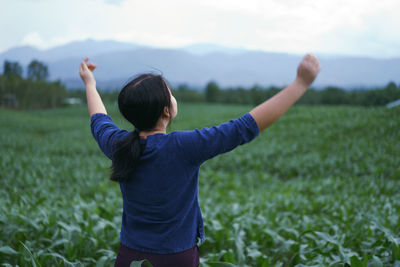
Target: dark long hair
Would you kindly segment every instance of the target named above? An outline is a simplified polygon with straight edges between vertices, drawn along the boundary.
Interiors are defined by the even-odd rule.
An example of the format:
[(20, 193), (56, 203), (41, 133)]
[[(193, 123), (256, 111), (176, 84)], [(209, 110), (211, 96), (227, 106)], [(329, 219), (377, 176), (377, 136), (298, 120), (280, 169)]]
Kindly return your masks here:
[(116, 144), (111, 167), (112, 171), (110, 179), (113, 181), (123, 182), (130, 178), (139, 161), (141, 152), (140, 147), (140, 141), (139, 132), (152, 130), (156, 126), (157, 122), (161, 116), (165, 107), (170, 108), (171, 104), (170, 92), (166, 83), (161, 75), (147, 74), (142, 74), (131, 81), (120, 91), (118, 98), (118, 103), (119, 109), (124, 118), (130, 122), (136, 128), (127, 137)]

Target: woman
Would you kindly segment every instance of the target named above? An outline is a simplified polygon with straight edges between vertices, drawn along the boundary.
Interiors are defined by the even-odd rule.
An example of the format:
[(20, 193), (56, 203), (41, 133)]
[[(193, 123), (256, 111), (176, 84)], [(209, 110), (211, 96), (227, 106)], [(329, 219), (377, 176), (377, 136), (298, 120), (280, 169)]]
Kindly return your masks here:
[(122, 225), (120, 235), (120, 245), (115, 266), (128, 266), (132, 260), (148, 259), (155, 267), (164, 266), (199, 266), (198, 241), (204, 242), (203, 220), (198, 202), (198, 174), (200, 165), (205, 161), (217, 155), (231, 150), (240, 145), (250, 141), (284, 114), (306, 91), (316, 77), (320, 69), (319, 63), (315, 56), (307, 54), (298, 67), (295, 81), (277, 94), (239, 118), (215, 127), (191, 131), (176, 131), (166, 134), (166, 127), (174, 119), (178, 112), (177, 103), (166, 83), (160, 75), (142, 74), (127, 84), (121, 91), (118, 97), (118, 105), (121, 113), (136, 129), (130, 132), (118, 128), (108, 115), (96, 88), (96, 82), (92, 72), (97, 67), (86, 59), (80, 64), (80, 75), (86, 86), (87, 101), (91, 120), (92, 133), (105, 155), (112, 160), (112, 171), (110, 179), (119, 183), (123, 199)]

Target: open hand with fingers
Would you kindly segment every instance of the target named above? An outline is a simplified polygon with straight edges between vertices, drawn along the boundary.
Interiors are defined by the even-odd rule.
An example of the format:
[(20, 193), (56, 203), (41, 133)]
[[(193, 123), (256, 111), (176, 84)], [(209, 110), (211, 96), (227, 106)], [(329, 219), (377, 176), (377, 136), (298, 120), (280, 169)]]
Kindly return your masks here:
[(93, 73), (93, 72), (97, 66), (98, 65), (96, 65), (92, 63), (88, 63), (89, 59), (90, 58), (87, 58), (81, 62), (79, 73), (80, 71), (80, 76), (87, 87), (87, 85), (95, 85), (96, 83)]
[(85, 84), (86, 88), (86, 93), (89, 112), (90, 116), (94, 114), (99, 113), (107, 114), (105, 107), (98, 92), (97, 93), (96, 85), (96, 81), (94, 77), (93, 72), (97, 66), (96, 65), (92, 63), (88, 63), (89, 59), (90, 58), (87, 58), (81, 62), (79, 71), (80, 75), (80, 76)]

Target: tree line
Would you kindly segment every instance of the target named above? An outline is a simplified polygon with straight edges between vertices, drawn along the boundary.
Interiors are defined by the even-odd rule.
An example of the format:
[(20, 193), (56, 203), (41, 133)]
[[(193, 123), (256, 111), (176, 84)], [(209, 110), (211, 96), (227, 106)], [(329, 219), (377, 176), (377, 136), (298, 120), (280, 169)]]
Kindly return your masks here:
[[(366, 90), (346, 90), (336, 87), (328, 87), (318, 90), (311, 88), (301, 97), (297, 104), (304, 105), (342, 105), (365, 106), (382, 106), (396, 100), (400, 99), (400, 85), (398, 86), (393, 82), (389, 82), (385, 87)], [(172, 90), (175, 97), (179, 102), (190, 103), (217, 103), (228, 104), (257, 105), (278, 93), (283, 88), (275, 87), (269, 87), (265, 88), (257, 85), (250, 88), (245, 88), (241, 87), (235, 88), (220, 88), (216, 82), (209, 82), (206, 86), (204, 90), (199, 90), (193, 89), (186, 85), (180, 85)], [(119, 94), (119, 90), (111, 91), (99, 91), (103, 100), (109, 102), (115, 102)], [(79, 98), (85, 103), (85, 90), (74, 90), (67, 93), (71, 97)]]
[[(346, 90), (332, 86), (319, 90), (311, 88), (303, 95), (297, 103), (305, 105), (346, 105), (369, 106), (378, 106), (385, 105), (393, 101), (400, 99), (400, 84), (398, 87), (394, 82), (390, 82), (385, 87), (366, 90)], [(221, 103), (236, 104), (257, 105), (276, 94), (283, 88), (275, 87), (264, 88), (260, 86), (256, 85), (250, 88), (236, 87), (238, 88), (221, 88), (217, 83), (212, 81), (207, 84), (203, 92), (192, 90), (187, 86), (183, 85), (179, 86), (174, 92), (176, 98), (184, 102), (198, 102)]]
[(32, 60), (27, 67), (26, 74), (26, 78), (23, 77), (23, 67), (17, 62), (13, 62), (5, 60), (3, 66), (3, 74), (0, 75), (0, 106), (12, 107), (13, 108), (31, 109), (54, 108), (62, 105), (67, 94), (67, 91), (65, 87), (59, 80), (51, 82), (47, 81), (49, 74), (48, 67), (43, 63), (37, 60)]
[[(0, 106), (31, 109), (42, 108), (54, 108), (63, 105), (67, 97), (79, 99), (86, 103), (85, 90), (66, 90), (65, 86), (59, 81), (48, 82), (49, 72), (47, 66), (43, 63), (37, 60), (32, 60), (27, 67), (25, 78), (23, 78), (23, 69), (18, 62), (5, 61), (3, 67), (3, 73), (0, 77)], [(250, 88), (239, 87), (233, 88), (222, 88), (214, 81), (210, 81), (203, 90), (197, 90), (183, 84), (173, 89), (174, 96), (181, 102), (198, 102), (251, 105), (257, 105), (279, 92), (283, 88), (275, 87), (264, 87), (257, 85)], [(298, 104), (311, 105), (343, 105), (376, 106), (385, 105), (393, 101), (400, 99), (400, 85), (398, 86), (393, 82), (389, 82), (385, 87), (368, 90), (345, 90), (333, 86), (318, 90), (312, 88), (307, 91), (298, 102)], [(103, 99), (108, 102), (112, 102), (116, 101), (119, 91), (100, 91)]]

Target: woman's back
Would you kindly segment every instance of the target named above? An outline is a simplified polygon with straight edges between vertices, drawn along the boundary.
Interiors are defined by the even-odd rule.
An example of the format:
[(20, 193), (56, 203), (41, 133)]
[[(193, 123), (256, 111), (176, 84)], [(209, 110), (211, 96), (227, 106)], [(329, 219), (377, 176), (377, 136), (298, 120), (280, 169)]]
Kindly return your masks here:
[[(121, 242), (131, 248), (145, 252), (164, 254), (176, 253), (196, 246), (198, 233), (202, 232), (202, 223), (201, 214), (197, 198), (198, 167), (188, 165), (184, 155), (181, 150), (176, 150), (176, 140), (174, 134), (158, 134), (148, 136), (146, 140), (141, 139), (142, 151), (142, 156), (131, 178), (119, 184), (123, 197), (123, 219), (121, 231)], [(204, 239), (203, 233), (200, 238)]]
[[(140, 159), (131, 177), (120, 183), (123, 200), (123, 215), (121, 233), (121, 242), (129, 247), (140, 251), (164, 254), (175, 253), (191, 248), (196, 245), (198, 237), (204, 242), (204, 233), (203, 222), (198, 201), (198, 174), (200, 165), (206, 160), (220, 154), (231, 150), (240, 145), (250, 141), (258, 135), (259, 131), (256, 123), (249, 113), (241, 117), (219, 126), (191, 131), (175, 131), (169, 134), (158, 134), (150, 135), (145, 139), (141, 139), (141, 154)], [(102, 114), (94, 114), (92, 118), (92, 132), (100, 147), (107, 156), (112, 160), (113, 150), (116, 143), (131, 133), (120, 129), (114, 124), (109, 116)]]

